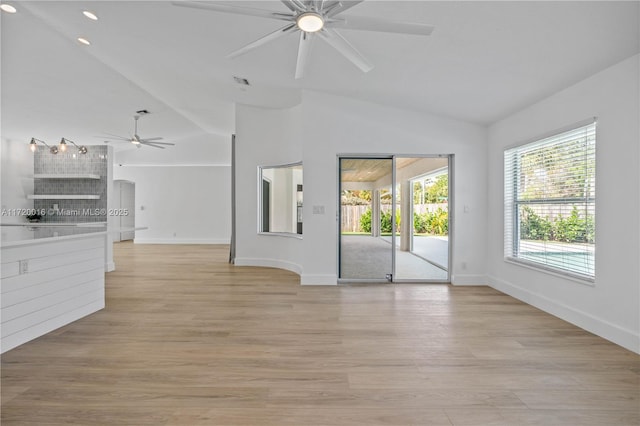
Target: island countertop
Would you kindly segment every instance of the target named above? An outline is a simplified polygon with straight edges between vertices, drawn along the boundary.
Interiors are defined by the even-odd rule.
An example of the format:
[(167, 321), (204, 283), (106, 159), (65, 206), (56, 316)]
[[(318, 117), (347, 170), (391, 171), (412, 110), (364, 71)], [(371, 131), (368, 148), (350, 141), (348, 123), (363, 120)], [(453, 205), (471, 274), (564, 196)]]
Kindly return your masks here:
[(73, 239), (90, 235), (95, 236), (102, 234), (106, 235), (107, 229), (105, 222), (73, 224), (65, 223), (53, 223), (49, 224), (43, 223), (17, 224), (2, 224), (0, 234), (1, 247), (3, 248), (43, 243)]
[(126, 228), (116, 227), (118, 228), (107, 227), (107, 222), (83, 222), (81, 223), (36, 223), (0, 224), (0, 244), (2, 248), (28, 245), (81, 238), (89, 236), (105, 235), (111, 233), (143, 230), (147, 227)]

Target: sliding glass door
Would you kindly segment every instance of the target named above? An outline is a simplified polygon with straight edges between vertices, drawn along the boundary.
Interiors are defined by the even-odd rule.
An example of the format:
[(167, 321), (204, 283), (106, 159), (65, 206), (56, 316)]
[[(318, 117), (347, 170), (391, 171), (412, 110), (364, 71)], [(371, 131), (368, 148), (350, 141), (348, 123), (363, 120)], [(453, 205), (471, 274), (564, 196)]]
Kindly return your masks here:
[(380, 281), (403, 282), (449, 282), (449, 238), (450, 220), (449, 216), (450, 198), (449, 189), (450, 156), (339, 157), (340, 191), (339, 279), (344, 282), (373, 282)]
[(392, 225), (391, 216), (393, 208), (391, 187), (393, 171), (393, 158), (354, 158), (347, 157), (339, 159), (340, 179), (340, 223), (339, 246), (339, 278), (351, 281), (389, 281), (393, 273), (393, 252), (392, 247), (382, 236), (391, 236)]
[(448, 281), (448, 268), (449, 246), (448, 232), (449, 228), (449, 212), (448, 157), (396, 157), (396, 196), (394, 204), (397, 219), (400, 224), (395, 246), (395, 273), (394, 277), (396, 281), (433, 281), (444, 282)]

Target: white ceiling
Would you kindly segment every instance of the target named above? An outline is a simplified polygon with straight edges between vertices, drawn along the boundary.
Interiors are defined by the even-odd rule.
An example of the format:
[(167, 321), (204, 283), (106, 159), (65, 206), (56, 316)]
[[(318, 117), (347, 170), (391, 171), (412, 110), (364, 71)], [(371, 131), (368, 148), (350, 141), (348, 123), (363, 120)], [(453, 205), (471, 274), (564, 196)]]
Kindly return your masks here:
[[(234, 130), (234, 102), (274, 107), (289, 106), (299, 102), (301, 89), (311, 89), (445, 116), (482, 124), (491, 123), (639, 52), (639, 1), (611, 2), (497, 2), (365, 1), (344, 13), (431, 24), (437, 27), (430, 37), (342, 30), (342, 34), (376, 66), (370, 73), (363, 73), (321, 40), (315, 43), (304, 79), (293, 79), (298, 38), (293, 34), (233, 60), (225, 55), (282, 26), (280, 21), (176, 7), (169, 2), (143, 1), (55, 1), (5, 1), (19, 8), (16, 14), (2, 13), (2, 134), (5, 139), (37, 138), (54, 141), (63, 136), (86, 144), (102, 142), (94, 136), (107, 132), (126, 136), (134, 130), (132, 116), (136, 110), (147, 109), (152, 113), (140, 120), (139, 134), (143, 137), (161, 136), (174, 141), (228, 137)], [(287, 11), (280, 1), (234, 2), (270, 10)], [(252, 85), (245, 89), (233, 81), (234, 74), (248, 79)], [(80, 13), (87, 8), (98, 14), (98, 22), (90, 21)], [(91, 40), (92, 46), (82, 46), (75, 40), (79, 35)]]

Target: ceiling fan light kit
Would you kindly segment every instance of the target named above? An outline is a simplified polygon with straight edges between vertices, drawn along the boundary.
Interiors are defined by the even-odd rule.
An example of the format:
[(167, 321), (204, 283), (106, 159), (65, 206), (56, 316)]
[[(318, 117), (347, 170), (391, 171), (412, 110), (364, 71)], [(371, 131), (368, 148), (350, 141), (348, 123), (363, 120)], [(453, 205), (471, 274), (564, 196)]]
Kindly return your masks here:
[(296, 20), (296, 23), (299, 29), (305, 32), (310, 33), (314, 33), (320, 31), (324, 26), (324, 21), (323, 17), (319, 14), (315, 12), (306, 12), (299, 15)]
[(327, 0), (280, 0), (288, 8), (289, 12), (278, 12), (215, 2), (191, 1), (187, 0), (171, 2), (176, 6), (206, 10), (210, 11), (259, 17), (288, 22), (285, 26), (229, 54), (230, 59), (244, 54), (285, 35), (299, 31), (300, 37), (295, 74), (296, 79), (302, 78), (313, 39), (317, 35), (344, 56), (362, 71), (367, 72), (373, 68), (373, 64), (369, 61), (336, 30), (335, 28), (427, 36), (431, 34), (434, 27), (428, 24), (405, 22), (394, 22), (383, 19), (352, 16), (336, 16), (360, 3), (364, 0), (347, 1)]

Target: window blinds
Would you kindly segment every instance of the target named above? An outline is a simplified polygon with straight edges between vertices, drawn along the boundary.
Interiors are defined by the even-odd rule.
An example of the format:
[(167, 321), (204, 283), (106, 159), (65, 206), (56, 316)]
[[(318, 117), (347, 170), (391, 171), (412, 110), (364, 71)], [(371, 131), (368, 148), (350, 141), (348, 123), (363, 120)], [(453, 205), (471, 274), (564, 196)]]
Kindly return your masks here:
[(504, 151), (505, 215), (505, 257), (545, 268), (578, 276), (592, 280), (595, 275), (595, 166), (596, 122), (530, 143)]

